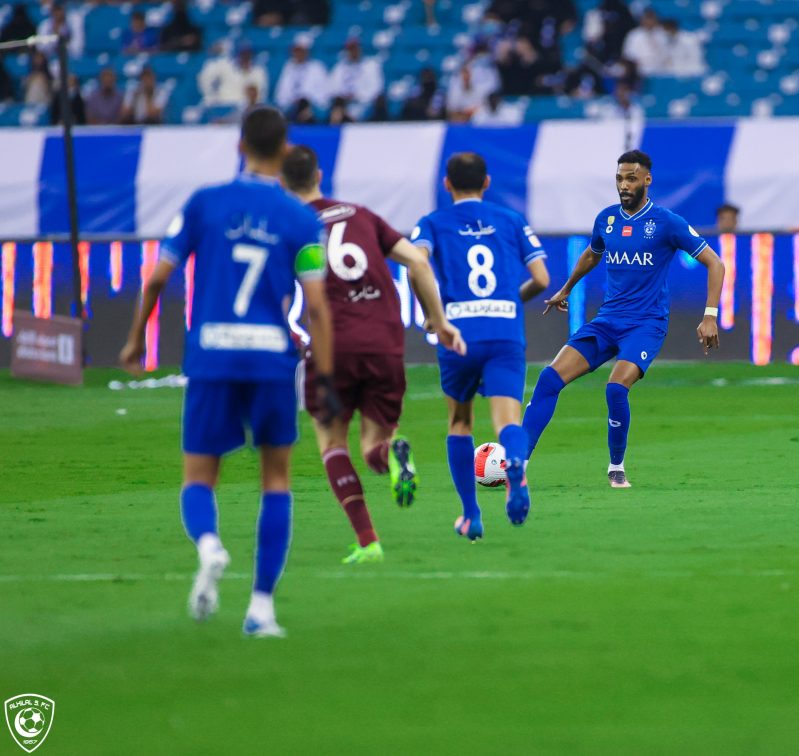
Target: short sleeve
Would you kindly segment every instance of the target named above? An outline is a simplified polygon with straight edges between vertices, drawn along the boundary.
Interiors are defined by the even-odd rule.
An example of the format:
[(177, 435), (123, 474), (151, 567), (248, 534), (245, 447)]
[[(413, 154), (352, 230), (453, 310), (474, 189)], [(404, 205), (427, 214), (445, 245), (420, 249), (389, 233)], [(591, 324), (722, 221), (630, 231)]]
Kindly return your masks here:
[(404, 237), (397, 231), (380, 216), (368, 210), (371, 220), (374, 222), (381, 250), (384, 256), (388, 256), (396, 244)]
[(199, 207), (200, 202), (199, 195), (195, 193), (190, 198), (184, 207), (172, 221), (167, 229), (166, 235), (160, 246), (160, 259), (170, 263), (177, 267), (183, 265), (191, 253), (195, 251), (200, 234), (199, 226), (201, 215)]
[(538, 237), (522, 216), (516, 214), (514, 221), (516, 236), (519, 247), (521, 260), (526, 265), (537, 259), (546, 259), (547, 255)]
[(427, 248), (431, 254), (435, 251), (434, 236), (433, 227), (428, 216), (424, 216), (419, 222), (412, 232), (409, 240), (416, 246)]
[(696, 258), (708, 245), (704, 238), (689, 224), (680, 216), (675, 214), (671, 214), (670, 221), (670, 241), (676, 249), (683, 250), (688, 253), (691, 257)]
[[(604, 254), (606, 247), (604, 238), (602, 234), (604, 224), (604, 215), (600, 213), (595, 220), (590, 242), (590, 247), (593, 252), (598, 255)], [(611, 221), (612, 215), (607, 218), (607, 225), (612, 225)]]

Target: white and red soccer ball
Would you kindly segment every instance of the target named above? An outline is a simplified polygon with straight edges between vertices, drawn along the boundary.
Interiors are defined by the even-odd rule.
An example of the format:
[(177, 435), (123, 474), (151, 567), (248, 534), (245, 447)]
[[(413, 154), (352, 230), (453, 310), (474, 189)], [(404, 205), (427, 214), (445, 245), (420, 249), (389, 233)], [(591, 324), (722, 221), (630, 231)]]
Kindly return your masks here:
[(485, 443), (475, 449), (474, 459), (475, 477), (478, 484), (488, 487), (498, 487), (504, 485), (507, 477), (506, 473), (505, 450), (503, 446), (497, 443)]

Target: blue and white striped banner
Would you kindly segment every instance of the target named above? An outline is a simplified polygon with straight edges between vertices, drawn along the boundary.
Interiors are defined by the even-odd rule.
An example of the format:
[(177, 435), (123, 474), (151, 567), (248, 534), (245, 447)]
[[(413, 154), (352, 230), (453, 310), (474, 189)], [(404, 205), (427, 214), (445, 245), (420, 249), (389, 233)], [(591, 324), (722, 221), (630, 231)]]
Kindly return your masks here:
[[(410, 231), (418, 218), (448, 200), (441, 184), (446, 159), (454, 152), (473, 149), (486, 157), (493, 180), (488, 197), (524, 213), (540, 233), (586, 232), (599, 209), (616, 201), (614, 181), (615, 160), (625, 147), (625, 124), (618, 122), (552, 121), (515, 128), (479, 128), (441, 124), (355, 124), (342, 127), (294, 127), (291, 141), (313, 146), (320, 156), (325, 192), (346, 200), (367, 204), (401, 230)], [(795, 190), (799, 169), (799, 151), (795, 147), (799, 118), (648, 124), (633, 132), (632, 141), (654, 157), (652, 198), (701, 227), (714, 226), (716, 207), (726, 200), (741, 206), (741, 230), (788, 229), (799, 227), (799, 208)], [(201, 185), (230, 179), (239, 168), (237, 128), (207, 126), (133, 129), (78, 129), (75, 138), (80, 225), (85, 234), (129, 234), (158, 238), (192, 191)], [(0, 132), (0, 238), (12, 239), (67, 232), (68, 224), (63, 147), (59, 131), (51, 129), (5, 129)]]

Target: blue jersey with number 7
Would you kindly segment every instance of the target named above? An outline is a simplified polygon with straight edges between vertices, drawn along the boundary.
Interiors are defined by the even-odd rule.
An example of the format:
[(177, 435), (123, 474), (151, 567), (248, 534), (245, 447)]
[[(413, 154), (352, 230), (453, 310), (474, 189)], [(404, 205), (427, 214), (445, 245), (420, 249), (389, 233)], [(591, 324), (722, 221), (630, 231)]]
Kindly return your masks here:
[(289, 336), (287, 309), (295, 290), (295, 279), (323, 278), (325, 265), (321, 226), (314, 212), (283, 190), (276, 180), (250, 174), (243, 174), (229, 183), (203, 188), (195, 192), (170, 226), (161, 247), (161, 259), (176, 265), (182, 265), (191, 253), (195, 253), (194, 293), (191, 326), (186, 335), (183, 371), (190, 378), (237, 381), (293, 380), (298, 356)]
[(476, 199), (466, 199), (421, 218), (410, 239), (418, 246), (427, 248), (430, 252), (447, 318), (460, 329), (467, 343), (485, 341), (507, 340), (525, 344), (523, 307), (518, 293), (526, 264), (546, 256), (537, 237), (521, 215), (496, 204)]

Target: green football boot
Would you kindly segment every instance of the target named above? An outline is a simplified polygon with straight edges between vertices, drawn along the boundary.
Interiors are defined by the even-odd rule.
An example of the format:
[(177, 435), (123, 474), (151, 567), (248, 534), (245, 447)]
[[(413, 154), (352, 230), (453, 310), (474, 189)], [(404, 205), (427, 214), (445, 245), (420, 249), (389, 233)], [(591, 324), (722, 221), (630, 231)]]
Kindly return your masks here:
[(351, 547), (351, 554), (341, 560), (343, 564), (381, 563), (384, 559), (384, 553), (381, 545), (379, 541), (375, 541), (364, 547), (354, 544)]
[(391, 443), (388, 457), (389, 471), (393, 496), (398, 506), (403, 507), (408, 507), (414, 502), (418, 481), (412, 451), (408, 441), (403, 436), (397, 436)]

